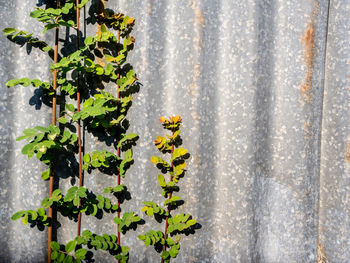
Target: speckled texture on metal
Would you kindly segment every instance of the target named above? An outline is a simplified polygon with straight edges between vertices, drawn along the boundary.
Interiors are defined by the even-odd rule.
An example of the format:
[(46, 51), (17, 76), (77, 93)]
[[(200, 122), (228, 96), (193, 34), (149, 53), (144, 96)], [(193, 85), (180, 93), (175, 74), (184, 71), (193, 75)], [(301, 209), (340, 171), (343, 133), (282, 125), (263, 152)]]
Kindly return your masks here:
[[(135, 163), (124, 181), (131, 193), (132, 199), (123, 205), (124, 211), (132, 210), (141, 214), (142, 200), (162, 200), (156, 184), (157, 169), (149, 162), (151, 156), (158, 154), (151, 141), (163, 131), (158, 121), (159, 116), (178, 114), (183, 118), (183, 143), (192, 155), (188, 165), (188, 174), (182, 181), (180, 195), (186, 202), (180, 210), (190, 212), (203, 226), (195, 235), (182, 238), (182, 250), (174, 262), (272, 262), (317, 262), (318, 249), (332, 263), (345, 263), (350, 261), (350, 110), (349, 106), (350, 22), (350, 0), (249, 0), (243, 1), (221, 0), (108, 0), (106, 5), (136, 18), (134, 34), (136, 41), (130, 60), (143, 86), (135, 96), (130, 115), (130, 132), (136, 132), (141, 136), (134, 150)], [(23, 143), (14, 141), (24, 128), (50, 122), (50, 108), (40, 102), (40, 94), (32, 88), (5, 89), (5, 81), (15, 77), (39, 77), (46, 80), (51, 77), (49, 70), (50, 59), (38, 51), (21, 48), (1, 36), (0, 88), (0, 153), (2, 160), (0, 167), (0, 209), (1, 221), (0, 262), (45, 262), (46, 244), (46, 233), (22, 225), (19, 221), (11, 222), (9, 218), (17, 210), (37, 207), (42, 199), (48, 195), (48, 184), (40, 180), (41, 165), (35, 160), (27, 160), (20, 152)], [(37, 1), (0, 1), (1, 27), (15, 27), (41, 34), (41, 26), (28, 17)], [(145, 217), (147, 223), (122, 239), (122, 243), (131, 247), (130, 262), (158, 262), (157, 253), (151, 248), (145, 248), (136, 236), (152, 228), (164, 228)], [(87, 228), (97, 233), (116, 231), (110, 215), (100, 220), (83, 216), (82, 230)], [(96, 192), (113, 183), (114, 178), (101, 174), (85, 175), (85, 184)], [(64, 242), (74, 237), (76, 231), (75, 222), (59, 217), (61, 225), (57, 232), (59, 241)], [(85, 132), (86, 150), (103, 149), (104, 144)], [(96, 262), (110, 262), (110, 257), (98, 252)], [(70, 186), (71, 178), (61, 180), (60, 187), (65, 190)], [(96, 27), (87, 25), (88, 34), (96, 33)], [(53, 40), (53, 32), (45, 35), (48, 42)], [(65, 40), (67, 32), (61, 32), (61, 38)]]

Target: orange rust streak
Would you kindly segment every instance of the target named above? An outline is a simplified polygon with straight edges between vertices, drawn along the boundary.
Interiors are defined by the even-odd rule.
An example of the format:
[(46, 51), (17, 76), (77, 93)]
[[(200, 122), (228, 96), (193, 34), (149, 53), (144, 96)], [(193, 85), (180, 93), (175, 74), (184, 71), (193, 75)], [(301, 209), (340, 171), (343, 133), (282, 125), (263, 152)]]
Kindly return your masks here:
[(346, 163), (350, 163), (350, 142), (347, 142), (346, 147), (345, 155), (345, 159)]
[(312, 83), (313, 67), (314, 57), (315, 41), (314, 24), (313, 22), (309, 22), (307, 26), (306, 30), (301, 40), (304, 50), (304, 61), (306, 68), (306, 74), (300, 88), (300, 94), (302, 101), (307, 102), (311, 102), (312, 98)]

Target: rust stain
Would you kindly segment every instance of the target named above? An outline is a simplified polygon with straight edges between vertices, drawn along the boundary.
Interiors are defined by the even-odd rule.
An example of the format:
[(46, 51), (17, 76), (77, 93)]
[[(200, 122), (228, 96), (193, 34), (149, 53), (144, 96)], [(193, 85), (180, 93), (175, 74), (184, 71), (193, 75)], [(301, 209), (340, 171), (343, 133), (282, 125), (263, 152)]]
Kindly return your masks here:
[(192, 9), (193, 9), (195, 16), (195, 23), (199, 24), (202, 28), (204, 26), (204, 22), (205, 22), (203, 14), (199, 7), (197, 5), (196, 1), (192, 0), (190, 2), (190, 4)]
[(307, 23), (306, 29), (300, 41), (301, 41), (304, 51), (304, 63), (306, 67), (306, 73), (300, 87), (300, 97), (302, 102), (306, 103), (310, 103), (312, 100), (312, 85), (313, 67), (315, 51), (315, 22), (317, 15), (320, 11), (319, 5), (317, 1), (313, 1), (314, 6), (311, 19)]
[(304, 61), (306, 68), (306, 74), (300, 88), (300, 96), (302, 100), (303, 101), (308, 103), (312, 101), (312, 83), (313, 67), (314, 51), (315, 45), (314, 40), (315, 42), (314, 36), (315, 38), (314, 27), (314, 23), (310, 21), (307, 26), (306, 30), (301, 40), (304, 50)]
[(350, 163), (350, 142), (347, 142), (346, 146), (345, 155), (345, 159), (346, 163)]
[(317, 258), (317, 263), (329, 263), (328, 258), (327, 260), (326, 254), (322, 245), (319, 241), (318, 243), (318, 247), (317, 249), (318, 253)]
[(306, 145), (307, 147), (310, 146), (311, 141), (313, 136), (312, 131), (311, 123), (311, 119), (309, 118), (305, 120), (303, 128), (304, 133), (306, 141)]
[(198, 150), (196, 149), (194, 154), (193, 157), (193, 159), (196, 167), (197, 165), (197, 168), (200, 164), (200, 157), (198, 153)]

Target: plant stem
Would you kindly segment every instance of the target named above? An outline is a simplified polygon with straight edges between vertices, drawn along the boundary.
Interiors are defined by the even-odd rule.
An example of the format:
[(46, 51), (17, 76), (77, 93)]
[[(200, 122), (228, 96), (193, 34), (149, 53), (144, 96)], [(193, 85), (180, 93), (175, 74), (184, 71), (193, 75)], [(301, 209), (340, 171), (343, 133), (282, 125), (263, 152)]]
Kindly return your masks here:
[[(78, 146), (79, 166), (79, 186), (80, 188), (83, 184), (82, 165), (82, 148), (81, 141), (82, 143), (81, 136), (81, 127), (80, 120), (78, 120)], [(77, 50), (79, 50), (80, 46), (80, 28), (79, 24), (80, 10), (78, 6), (79, 4), (79, 0), (76, 0), (76, 17), (77, 37)], [(77, 111), (80, 112), (80, 93), (79, 72), (77, 72)], [(77, 236), (80, 236), (81, 230), (81, 220), (82, 214), (79, 209), (79, 212), (78, 217)], [(79, 207), (80, 209), (81, 204), (81, 200), (79, 197)]]
[[(164, 238), (165, 242), (163, 246), (162, 251), (165, 251), (166, 249), (167, 230), (168, 226), (168, 221), (170, 214), (170, 209), (168, 204), (167, 209), (167, 214), (165, 223)], [(174, 149), (174, 143), (173, 141), (171, 152), (171, 158), (172, 160)], [(168, 198), (170, 200), (172, 196), (172, 191), (170, 191)], [(171, 174), (170, 177), (170, 181), (173, 181), (173, 178)], [(171, 170), (173, 167), (173, 162), (171, 162)], [(161, 263), (165, 262), (164, 261), (163, 257), (161, 260)], [(173, 136), (175, 131), (173, 129), (172, 134)]]
[[(54, 94), (52, 100), (52, 124), (56, 126), (56, 112), (57, 100), (56, 96), (57, 86), (57, 70), (53, 70), (53, 86)], [(53, 215), (53, 210), (51, 205), (48, 212), (48, 216), (51, 220), (50, 224), (48, 227), (48, 262), (51, 263), (51, 251), (52, 253), (51, 245), (52, 237)], [(51, 161), (50, 166), (50, 175), (49, 194), (49, 198), (53, 197), (52, 196), (54, 185), (54, 166), (53, 161)], [(56, 27), (55, 32), (55, 36), (54, 57), (54, 64), (57, 63), (58, 59), (58, 47), (59, 31), (59, 27)], [(60, 0), (58, 0), (57, 3), (57, 8), (60, 8)]]
[[(119, 223), (117, 226), (117, 243), (119, 247), (121, 243), (121, 238), (119, 230)], [(117, 213), (117, 217), (120, 218), (120, 213), (121, 211), (120, 206), (120, 202), (119, 198), (117, 198), (117, 202), (118, 208)], [(117, 185), (120, 185), (120, 172), (118, 168), (117, 179)], [(116, 96), (118, 100), (120, 98), (119, 89), (119, 85), (117, 84), (116, 90), (117, 88), (117, 92)], [(120, 40), (120, 32), (118, 29), (118, 35), (117, 44), (119, 48)], [(117, 147), (117, 157), (120, 157), (120, 147)], [(120, 75), (118, 72), (118, 80)], [(117, 142), (117, 146), (119, 143), (119, 139)], [(122, 262), (120, 261), (122, 260), (118, 260), (118, 263)], [(118, 56), (120, 53), (118, 49), (118, 51)], [(117, 135), (120, 136), (120, 133)], [(120, 67), (117, 68), (120, 69)]]

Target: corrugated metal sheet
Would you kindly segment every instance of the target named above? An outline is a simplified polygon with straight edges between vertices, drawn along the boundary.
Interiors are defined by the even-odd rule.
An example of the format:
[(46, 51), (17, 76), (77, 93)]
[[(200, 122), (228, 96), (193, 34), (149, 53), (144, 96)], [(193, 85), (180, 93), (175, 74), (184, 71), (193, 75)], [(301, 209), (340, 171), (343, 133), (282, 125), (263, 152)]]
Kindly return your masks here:
[[(153, 0), (111, 1), (106, 2), (111, 9), (119, 10), (136, 18), (135, 35), (136, 42), (131, 61), (143, 86), (135, 98), (130, 117), (132, 131), (141, 135), (135, 151), (136, 161), (126, 181), (133, 198), (124, 208), (139, 211), (144, 200), (162, 200), (155, 183), (157, 171), (148, 160), (157, 153), (151, 142), (162, 131), (157, 119), (162, 115), (180, 114), (184, 119), (183, 134), (184, 145), (192, 154), (187, 175), (182, 184), (182, 196), (186, 202), (182, 209), (191, 213), (203, 226), (195, 235), (183, 238), (181, 251), (175, 262), (317, 262), (317, 248), (321, 247), (329, 262), (349, 262), (350, 258), (350, 104), (349, 78), (350, 44), (350, 0), (248, 0), (244, 1), (218, 0)], [(0, 89), (0, 148), (1, 161), (0, 168), (1, 262), (44, 262), (46, 246), (46, 234), (8, 219), (14, 211), (38, 206), (47, 193), (47, 184), (40, 180), (41, 167), (36, 160), (28, 160), (20, 154), (21, 144), (14, 141), (24, 128), (39, 124), (49, 124), (51, 110), (41, 102), (39, 93), (30, 88), (17, 88), (7, 91), (3, 83), (14, 77), (33, 77), (48, 78), (50, 60), (37, 51), (20, 48), (1, 36), (0, 56), (0, 77), (3, 88)], [(28, 15), (37, 1), (0, 1), (1, 27), (13, 26), (40, 34), (41, 28)], [(130, 262), (157, 262), (157, 254), (150, 248), (146, 249), (135, 236), (158, 224), (146, 224), (136, 232), (129, 233), (123, 241), (132, 248)], [(113, 230), (110, 216), (99, 220), (83, 217), (83, 226), (99, 233)], [(62, 243), (75, 235), (74, 223), (62, 218), (58, 236)], [(97, 190), (110, 183), (112, 179), (96, 174), (85, 177), (87, 186)], [(102, 148), (104, 144), (86, 134), (87, 149)], [(107, 257), (102, 253), (97, 255), (97, 262), (109, 262)], [(68, 187), (71, 179), (64, 179), (59, 186)], [(97, 29), (87, 25), (87, 32), (92, 35)], [(75, 32), (60, 32), (63, 39)], [(46, 37), (52, 41), (53, 34)]]

